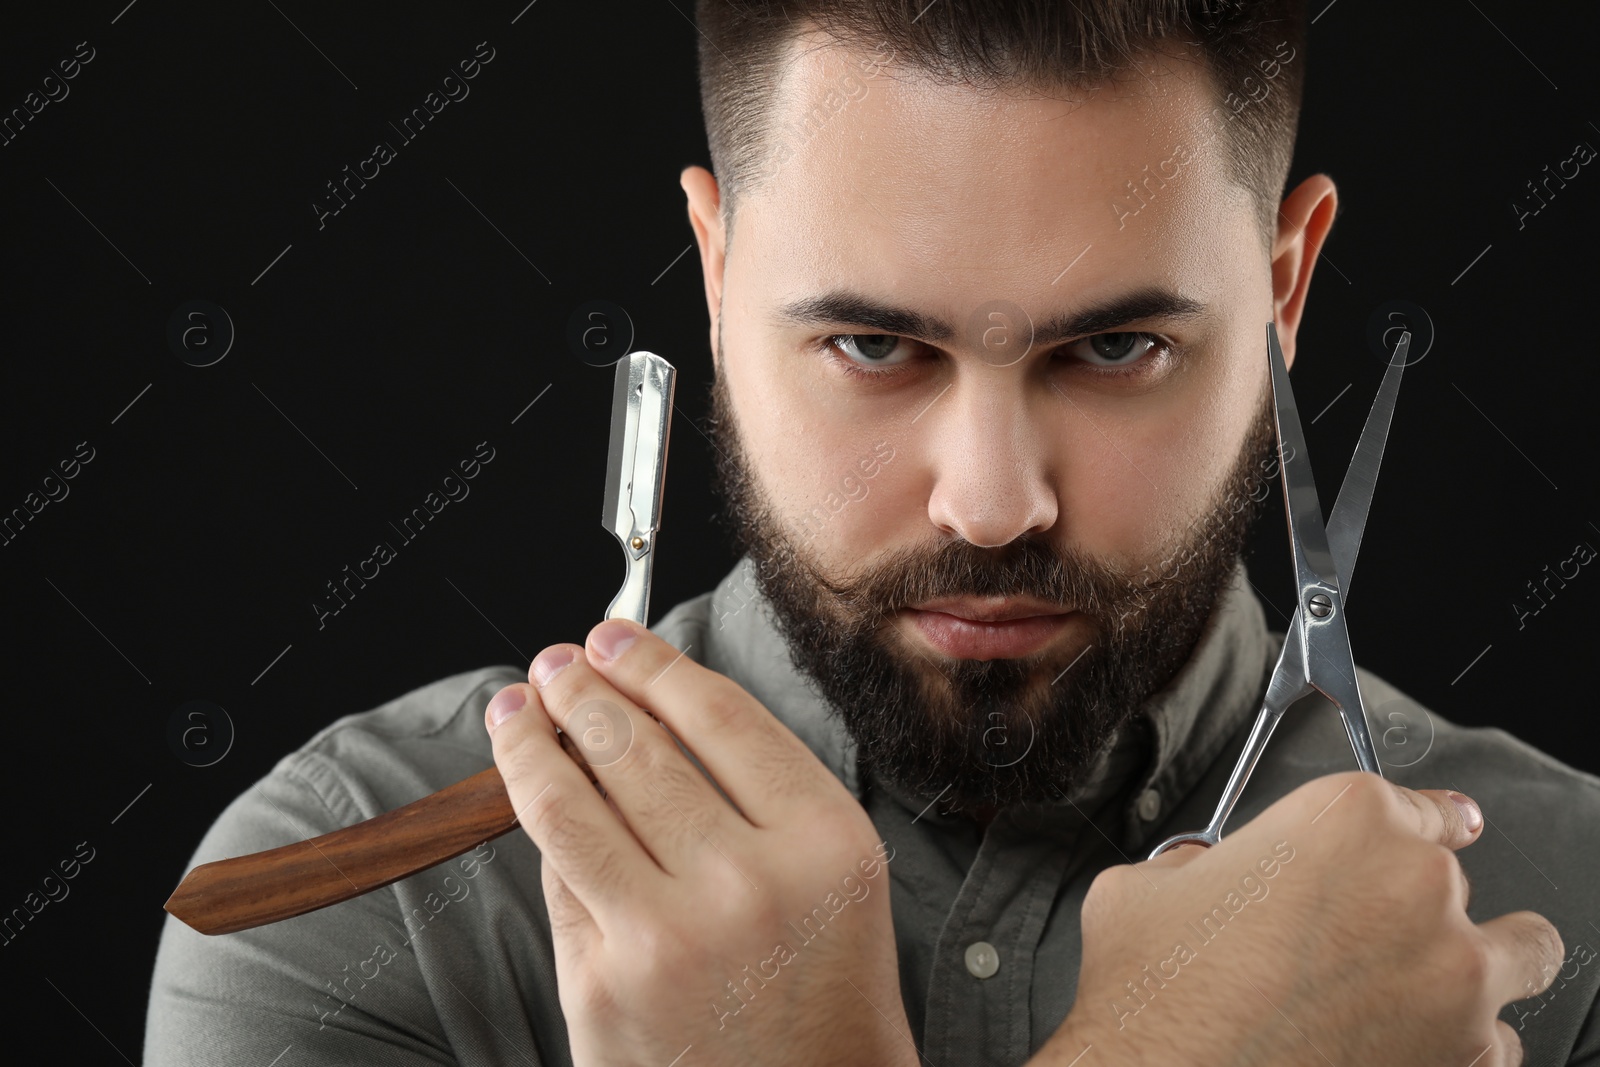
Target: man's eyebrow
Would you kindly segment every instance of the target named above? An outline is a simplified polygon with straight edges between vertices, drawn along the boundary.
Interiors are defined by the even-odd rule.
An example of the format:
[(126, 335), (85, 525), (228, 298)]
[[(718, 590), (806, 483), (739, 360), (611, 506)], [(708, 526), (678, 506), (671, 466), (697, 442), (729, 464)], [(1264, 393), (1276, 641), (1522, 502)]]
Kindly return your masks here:
[(1200, 317), (1208, 310), (1202, 302), (1162, 286), (1147, 286), (1073, 312), (1057, 315), (1034, 326), (1034, 345), (1049, 345), (1092, 334), (1114, 331), (1131, 324), (1149, 320), (1186, 320)]
[[(812, 327), (856, 327), (879, 333), (909, 337), (932, 343), (949, 341), (959, 336), (956, 327), (940, 318), (872, 299), (852, 290), (840, 289), (787, 302), (776, 309), (775, 318), (780, 325)], [(1206, 312), (1205, 304), (1163, 286), (1146, 286), (1072, 312), (1059, 314), (1034, 325), (1034, 345), (1048, 345), (1096, 333), (1114, 331), (1120, 327), (1151, 319), (1183, 319), (1196, 317)]]

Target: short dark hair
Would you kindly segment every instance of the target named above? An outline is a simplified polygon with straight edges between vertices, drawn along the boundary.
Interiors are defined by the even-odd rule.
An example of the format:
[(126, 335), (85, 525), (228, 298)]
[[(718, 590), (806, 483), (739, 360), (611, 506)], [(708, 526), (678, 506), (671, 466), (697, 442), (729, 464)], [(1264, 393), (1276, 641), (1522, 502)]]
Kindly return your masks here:
[(1080, 89), (1105, 83), (1133, 70), (1136, 53), (1163, 52), (1203, 62), (1217, 93), (1211, 128), (1224, 137), (1233, 179), (1254, 194), (1269, 244), (1292, 156), (1304, 81), (1306, 21), (1304, 0), (931, 0), (697, 0), (699, 84), (712, 165), (722, 194), (722, 216), (731, 242), (735, 198), (754, 186), (774, 152), (784, 149), (774, 136), (771, 106), (791, 43), (804, 31), (817, 30), (846, 45), (872, 46), (940, 82), (985, 88)]

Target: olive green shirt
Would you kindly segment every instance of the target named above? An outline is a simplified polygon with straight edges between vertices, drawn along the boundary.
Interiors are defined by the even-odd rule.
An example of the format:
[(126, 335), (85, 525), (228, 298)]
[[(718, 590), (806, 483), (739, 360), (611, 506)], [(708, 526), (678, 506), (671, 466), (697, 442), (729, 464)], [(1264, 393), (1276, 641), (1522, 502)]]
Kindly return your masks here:
[[(986, 828), (940, 811), (936, 798), (899, 796), (862, 774), (853, 741), (792, 663), (746, 558), (713, 591), (678, 604), (651, 629), (692, 658), (742, 684), (805, 742), (860, 800), (892, 851), (891, 901), (904, 1003), (919, 1051), (935, 1067), (1022, 1064), (1051, 1036), (1074, 1003), (1081, 950), (1079, 909), (1092, 878), (1106, 866), (1142, 859), (1164, 836), (1205, 826), (1256, 713), (1283, 636), (1270, 630), (1241, 566), (1188, 661), (1101, 756), (1094, 772), (1068, 799), (1003, 809)], [(232, 934), (206, 937), (168, 916), (154, 967), (145, 1050), (146, 1064), (417, 1065), (571, 1064), (536, 849), (518, 830), (383, 889), (307, 915)], [(1478, 800), (1489, 822), (1480, 840), (1459, 854), (1473, 886), (1469, 911), (1475, 922), (1524, 908), (1546, 915), (1562, 933), (1567, 957), (1546, 994), (1510, 1005), (1501, 1014), (1526, 1044), (1528, 1067), (1600, 1063), (1600, 958), (1600, 783), (1496, 729), (1458, 728), (1363, 669), (1359, 682), (1388, 778), (1407, 786), (1457, 788)], [(482, 713), (489, 698), (525, 670), (497, 666), (451, 677), (328, 725), (225, 808), (195, 851), (191, 866), (303, 840), (389, 811), (494, 765)], [(1315, 697), (1296, 706), (1279, 725), (1229, 825), (1237, 827), (1300, 783), (1356, 765), (1336, 710)], [(1159, 1002), (1160, 984), (1144, 981), (1143, 996), (1086, 1008), (1125, 1019)], [(1225, 910), (1193, 942), (1224, 934)], [(1242, 915), (1254, 893), (1227, 907)]]

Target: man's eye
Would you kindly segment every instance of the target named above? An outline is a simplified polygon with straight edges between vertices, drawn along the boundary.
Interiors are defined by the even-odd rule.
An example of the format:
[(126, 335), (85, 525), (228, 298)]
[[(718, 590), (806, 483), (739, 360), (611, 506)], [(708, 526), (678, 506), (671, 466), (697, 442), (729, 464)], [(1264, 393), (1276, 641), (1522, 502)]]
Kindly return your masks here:
[[(899, 365), (911, 356), (910, 345), (904, 343), (906, 339), (896, 335), (861, 334), (857, 335), (837, 335), (829, 339), (833, 346), (847, 357), (852, 363), (866, 367)], [(905, 349), (898, 358), (892, 358), (898, 349)]]
[[(1090, 336), (1065, 346), (1062, 351), (1080, 362), (1100, 369), (1095, 373), (1114, 376), (1154, 371), (1163, 363), (1169, 347), (1160, 337), (1144, 332), (1108, 332)], [(832, 353), (842, 372), (864, 379), (891, 374), (896, 369), (917, 359), (918, 342), (899, 335), (875, 334), (830, 335), (824, 342), (824, 350)]]
[(1067, 348), (1072, 355), (1093, 366), (1120, 367), (1137, 363), (1142, 357), (1157, 347), (1157, 340), (1148, 334), (1135, 332), (1114, 332), (1094, 335), (1074, 343)]

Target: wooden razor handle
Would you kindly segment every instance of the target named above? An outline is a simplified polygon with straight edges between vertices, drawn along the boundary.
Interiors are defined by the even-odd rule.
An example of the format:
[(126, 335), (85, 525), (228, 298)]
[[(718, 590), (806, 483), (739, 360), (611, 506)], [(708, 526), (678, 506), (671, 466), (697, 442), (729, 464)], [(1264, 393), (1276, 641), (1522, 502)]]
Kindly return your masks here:
[[(499, 769), (492, 767), (411, 803), (362, 822), (311, 839), (265, 851), (202, 864), (186, 874), (163, 908), (200, 933), (215, 935), (253, 928), (333, 905), (383, 887), (459, 855), (519, 826)], [(594, 772), (566, 733), (557, 733), (564, 749), (598, 788)]]

